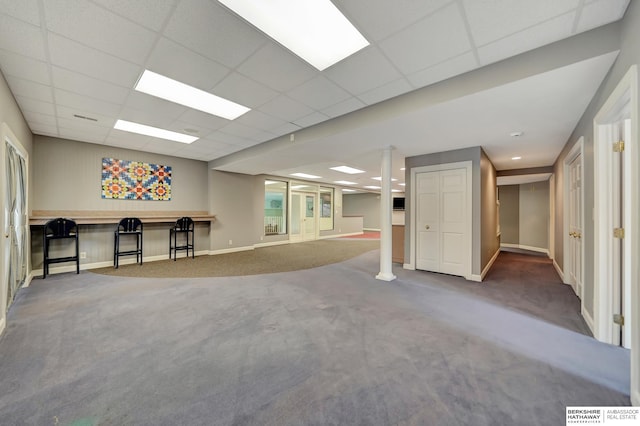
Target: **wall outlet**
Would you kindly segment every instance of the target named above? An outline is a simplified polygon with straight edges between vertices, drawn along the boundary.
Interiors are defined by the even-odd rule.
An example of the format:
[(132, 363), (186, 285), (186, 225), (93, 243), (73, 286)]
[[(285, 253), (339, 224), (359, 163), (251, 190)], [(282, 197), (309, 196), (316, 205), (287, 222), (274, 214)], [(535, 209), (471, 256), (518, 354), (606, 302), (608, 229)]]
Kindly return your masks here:
[(80, 252), (80, 259), (86, 259), (86, 252)]
[(232, 240), (230, 239), (228, 243), (230, 246), (233, 244)]

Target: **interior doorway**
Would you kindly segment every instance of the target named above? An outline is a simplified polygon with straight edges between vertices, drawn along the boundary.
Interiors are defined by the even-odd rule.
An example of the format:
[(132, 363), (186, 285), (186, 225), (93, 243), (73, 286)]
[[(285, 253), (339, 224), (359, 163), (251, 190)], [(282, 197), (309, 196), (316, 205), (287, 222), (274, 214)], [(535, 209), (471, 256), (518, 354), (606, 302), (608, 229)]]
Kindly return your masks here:
[[(564, 162), (564, 203), (565, 208), (564, 227), (565, 231), (564, 238), (564, 282), (572, 287), (575, 293), (581, 301), (583, 315), (585, 315), (583, 299), (584, 253), (583, 235), (584, 211), (583, 168), (583, 155), (584, 139), (582, 136), (569, 153)], [(587, 321), (593, 324), (593, 320), (589, 317)]]
[(314, 240), (318, 238), (317, 228), (318, 230), (317, 197), (316, 193), (291, 191), (291, 219), (290, 242), (300, 242)]
[(7, 126), (3, 123), (2, 130), (2, 138), (0, 150), (3, 174), (0, 192), (1, 204), (0, 214), (2, 225), (2, 243), (0, 247), (0, 293), (0, 334), (6, 325), (6, 314), (18, 291), (27, 281), (28, 270), (29, 246), (28, 209), (27, 202), (28, 186), (27, 153)]

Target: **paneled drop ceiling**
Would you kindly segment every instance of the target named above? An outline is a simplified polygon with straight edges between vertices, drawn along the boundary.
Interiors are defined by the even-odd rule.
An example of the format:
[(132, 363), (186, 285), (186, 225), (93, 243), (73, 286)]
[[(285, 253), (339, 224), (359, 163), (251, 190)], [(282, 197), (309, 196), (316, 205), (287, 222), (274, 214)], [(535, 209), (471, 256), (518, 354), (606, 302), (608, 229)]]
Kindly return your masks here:
[[(394, 146), (394, 174), (400, 181), (404, 178), (400, 168), (405, 156), (482, 145), (498, 169), (541, 166), (552, 164), (615, 58), (615, 51), (472, 94), (462, 94), (435, 105), (406, 108), (386, 120), (347, 123), (351, 112), (381, 109), (382, 102), (397, 102), (399, 96), (622, 19), (630, 0), (333, 0), (335, 4), (372, 44), (321, 73), (214, 0), (0, 0), (0, 67), (33, 133), (206, 161), (222, 170), (285, 175), (298, 171), (319, 175), (327, 182), (356, 179), (327, 169), (342, 163), (367, 170), (357, 177), (357, 186), (372, 185), (371, 177), (379, 175), (379, 151), (385, 144)], [(132, 90), (145, 68), (250, 107), (251, 111), (231, 122)], [(199, 136), (200, 140), (188, 145), (113, 130), (117, 118)], [(312, 143), (256, 151), (256, 145), (301, 132), (314, 125), (335, 122), (340, 131), (326, 132)], [(514, 130), (525, 132), (517, 145), (507, 135)], [(524, 159), (515, 167), (510, 156), (521, 155)], [(423, 141), (425, 133), (435, 140), (431, 145)]]

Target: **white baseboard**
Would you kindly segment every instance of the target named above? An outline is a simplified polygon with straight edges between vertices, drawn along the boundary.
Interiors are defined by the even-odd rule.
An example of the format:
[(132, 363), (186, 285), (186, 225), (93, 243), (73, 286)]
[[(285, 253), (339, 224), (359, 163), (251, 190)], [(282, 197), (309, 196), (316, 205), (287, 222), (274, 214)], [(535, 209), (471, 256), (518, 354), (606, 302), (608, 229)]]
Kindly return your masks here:
[[(113, 267), (113, 260), (106, 261), (80, 264), (80, 270), (88, 270), (106, 267)], [(49, 275), (72, 272), (76, 272), (76, 265), (70, 262), (69, 265), (54, 267), (50, 267)], [(168, 254), (149, 256), (143, 257), (143, 263), (164, 260), (169, 260)], [(135, 257), (130, 257), (118, 261), (120, 265), (137, 264)], [(33, 270), (30, 275), (31, 278), (38, 276), (39, 277), (43, 275), (43, 268)], [(195, 252), (195, 256), (207, 255), (211, 253), (207, 250)], [(186, 253), (178, 253), (177, 258), (182, 258), (187, 257)]]
[(323, 236), (321, 236), (317, 239), (329, 239), (346, 237), (353, 236), (363, 235), (365, 233), (363, 232), (356, 232), (352, 233), (348, 233), (331, 235)]
[(381, 229), (377, 228), (363, 228), (363, 232), (364, 231), (381, 232)]
[(463, 277), (468, 281), (479, 282), (482, 282), (482, 276), (477, 274), (471, 274), (471, 275), (467, 277)]
[(236, 247), (225, 249), (212, 250), (207, 252), (207, 254), (212, 255), (224, 254), (237, 252), (254, 250), (254, 246), (243, 246), (241, 247)]
[(536, 252), (544, 253), (545, 254), (549, 257), (549, 251), (547, 248), (543, 248), (524, 245), (507, 243), (501, 243), (500, 246), (502, 248), (514, 248), (531, 251)]
[(29, 287), (33, 279), (36, 275), (32, 269), (28, 275), (25, 280), (25, 282), (22, 287), (22, 288), (26, 288)]
[(411, 270), (415, 270), (415, 266), (413, 264), (409, 264), (405, 263), (403, 265), (403, 269)]
[(254, 248), (258, 248), (274, 246), (281, 245), (290, 244), (290, 241), (288, 240), (282, 240), (280, 241), (268, 242), (258, 243), (254, 244)]
[(500, 251), (498, 248), (488, 263), (483, 270), (480, 277), (480, 281), (482, 281), (483, 280), (497, 258), (500, 253)]
[(553, 261), (553, 265), (560, 278), (563, 283), (568, 284), (565, 279), (563, 271), (557, 263), (555, 259)]
[(631, 392), (631, 404), (634, 406), (640, 406), (640, 392), (634, 390), (634, 391)]
[(0, 318), (0, 336), (2, 335), (6, 327), (6, 316), (2, 318)]
[(581, 307), (581, 314), (590, 330), (593, 335), (594, 333), (594, 321), (590, 314), (583, 308), (585, 307)]

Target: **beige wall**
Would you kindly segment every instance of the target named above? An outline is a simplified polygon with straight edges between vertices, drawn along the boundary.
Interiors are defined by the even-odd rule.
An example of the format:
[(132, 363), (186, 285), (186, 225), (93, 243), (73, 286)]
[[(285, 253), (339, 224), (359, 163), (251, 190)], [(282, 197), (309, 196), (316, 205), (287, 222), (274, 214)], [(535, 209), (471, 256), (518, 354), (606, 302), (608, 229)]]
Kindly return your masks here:
[(481, 171), (481, 191), (480, 195), (481, 211), (481, 261), (480, 270), (483, 272), (493, 257), (499, 250), (499, 245), (500, 241), (497, 233), (498, 223), (497, 208), (497, 173), (495, 168), (488, 157), (485, 152), (481, 149), (480, 165)]
[[(117, 210), (166, 211), (209, 211), (207, 162), (100, 145), (37, 135), (34, 139), (33, 172), (34, 201), (31, 207), (35, 210)], [(117, 200), (101, 198), (101, 164), (104, 157), (167, 165), (172, 167), (172, 197), (170, 201)]]
[(520, 237), (518, 242), (522, 246), (536, 248), (543, 250), (548, 250), (549, 246), (548, 242), (549, 230), (549, 181), (544, 181), (520, 185), (520, 194), (519, 199), (520, 203), (519, 216)]
[(343, 214), (347, 216), (363, 216), (363, 227), (366, 229), (370, 229), (379, 230), (381, 217), (380, 194), (372, 193), (363, 193), (359, 194), (348, 194), (343, 196)]
[(520, 222), (519, 215), (520, 210), (519, 197), (520, 189), (519, 185), (504, 185), (499, 187), (500, 213), (500, 221), (501, 243), (510, 244), (519, 244), (519, 232)]
[[(32, 159), (33, 175), (32, 185), (33, 195), (32, 210), (82, 210), (105, 211), (209, 211), (209, 203), (207, 162), (193, 160), (44, 136), (35, 136)], [(101, 166), (105, 157), (167, 165), (172, 167), (172, 199), (168, 201), (118, 200), (101, 198)], [(82, 225), (80, 229), (80, 251), (86, 254), (80, 265), (111, 264), (113, 257), (113, 237), (114, 225)], [(144, 229), (144, 258), (168, 256), (168, 231), (170, 224), (145, 224)], [(210, 224), (197, 222), (195, 229), (195, 250), (201, 252), (210, 250)], [(42, 267), (42, 254), (41, 229), (35, 227), (32, 231), (32, 262), (34, 270)]]

